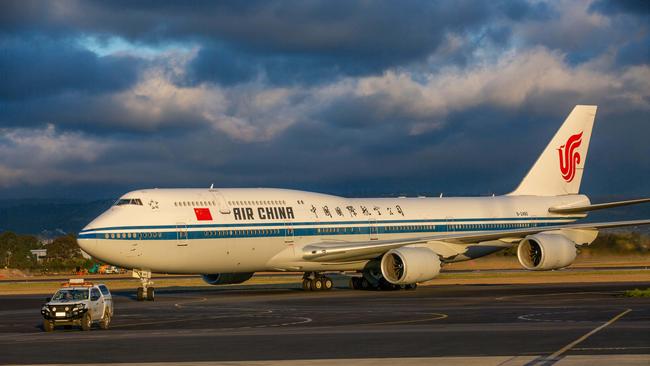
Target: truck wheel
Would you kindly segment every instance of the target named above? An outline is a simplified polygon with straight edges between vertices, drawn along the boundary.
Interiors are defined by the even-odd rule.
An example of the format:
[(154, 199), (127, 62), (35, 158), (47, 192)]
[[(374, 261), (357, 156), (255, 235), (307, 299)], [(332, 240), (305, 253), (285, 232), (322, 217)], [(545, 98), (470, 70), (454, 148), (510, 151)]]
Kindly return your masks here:
[(101, 320), (99, 324), (101, 329), (106, 330), (109, 328), (109, 325), (111, 321), (111, 315), (109, 310), (107, 309), (105, 312), (103, 319)]
[(45, 332), (52, 332), (54, 329), (54, 325), (52, 321), (46, 319), (46, 320), (43, 321), (43, 328)]
[(139, 287), (137, 290), (137, 301), (143, 301), (144, 299), (144, 291), (142, 287)]
[(154, 301), (155, 297), (155, 292), (153, 287), (149, 287), (147, 290), (147, 300), (150, 301)]
[(81, 329), (84, 331), (89, 331), (91, 328), (92, 324), (92, 320), (90, 315), (87, 311), (83, 316), (81, 320)]

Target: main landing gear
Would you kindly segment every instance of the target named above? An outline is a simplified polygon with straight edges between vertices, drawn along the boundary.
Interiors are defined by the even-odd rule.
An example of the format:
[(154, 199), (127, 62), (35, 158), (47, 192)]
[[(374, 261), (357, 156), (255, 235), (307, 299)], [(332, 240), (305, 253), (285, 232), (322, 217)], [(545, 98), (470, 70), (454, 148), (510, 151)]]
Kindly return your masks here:
[(155, 289), (150, 285), (153, 285), (153, 281), (151, 281), (151, 271), (132, 269), (133, 277), (140, 279), (142, 286), (137, 288), (137, 301), (143, 301), (145, 300), (150, 301), (154, 301), (155, 297)]
[(362, 277), (351, 277), (349, 283), (350, 289), (361, 290), (414, 290), (417, 286), (417, 284), (396, 285), (389, 282), (378, 271), (371, 269), (367, 269), (362, 272)]
[(333, 283), (331, 279), (316, 272), (309, 272), (304, 274), (303, 278), (302, 285), (303, 290), (310, 291), (330, 290), (333, 287)]

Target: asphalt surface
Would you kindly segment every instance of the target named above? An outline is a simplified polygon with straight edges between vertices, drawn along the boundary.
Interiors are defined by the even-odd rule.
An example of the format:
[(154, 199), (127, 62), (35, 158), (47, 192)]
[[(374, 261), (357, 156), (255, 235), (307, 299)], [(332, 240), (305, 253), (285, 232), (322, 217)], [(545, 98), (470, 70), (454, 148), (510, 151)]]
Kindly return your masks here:
[(39, 309), (44, 299), (40, 296), (0, 296), (0, 364), (79, 363), (114, 363), (291, 360), (356, 359), (388, 358), (475, 357), (498, 360), (501, 356), (525, 358), (527, 364), (553, 364), (565, 357), (596, 355), (602, 360), (619, 355), (631, 355), (642, 364), (650, 364), (650, 298), (627, 298), (621, 296), (624, 290), (650, 287), (650, 277), (646, 283), (455, 286), (420, 287), (412, 291), (356, 291), (345, 288), (343, 277), (334, 281), (337, 288), (326, 292), (304, 292), (294, 285), (220, 287), (192, 290), (158, 290), (156, 302), (136, 302), (134, 291), (114, 293), (115, 316), (110, 330), (93, 329), (89, 332), (59, 328), (53, 333), (42, 332)]

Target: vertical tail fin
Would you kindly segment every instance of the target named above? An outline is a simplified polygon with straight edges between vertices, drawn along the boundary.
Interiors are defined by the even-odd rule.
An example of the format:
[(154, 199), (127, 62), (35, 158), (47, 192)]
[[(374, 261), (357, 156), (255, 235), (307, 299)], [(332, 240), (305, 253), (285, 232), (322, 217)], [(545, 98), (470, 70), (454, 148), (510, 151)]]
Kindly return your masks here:
[(579, 190), (596, 112), (598, 106), (576, 105), (556, 134), (537, 160), (531, 169), (516, 189), (509, 195), (526, 195), (549, 196), (572, 194), (577, 194)]

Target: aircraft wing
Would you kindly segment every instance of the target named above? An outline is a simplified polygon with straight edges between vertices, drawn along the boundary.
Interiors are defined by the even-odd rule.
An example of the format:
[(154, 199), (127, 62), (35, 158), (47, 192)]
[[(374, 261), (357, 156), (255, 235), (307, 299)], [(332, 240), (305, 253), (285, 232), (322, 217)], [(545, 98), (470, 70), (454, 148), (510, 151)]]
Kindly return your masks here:
[(623, 221), (598, 223), (585, 223), (549, 226), (482, 232), (448, 233), (414, 238), (390, 240), (372, 240), (361, 242), (343, 242), (337, 241), (309, 244), (303, 247), (303, 259), (320, 262), (332, 262), (349, 261), (375, 258), (389, 250), (408, 245), (421, 244), (434, 241), (440, 241), (459, 244), (467, 244), (493, 240), (505, 240), (520, 239), (532, 234), (563, 229), (574, 229), (593, 230), (618, 227), (646, 225), (650, 224), (650, 220)]
[(650, 198), (642, 198), (640, 199), (636, 199), (623, 201), (611, 202), (578, 206), (569, 206), (553, 207), (549, 208), (549, 212), (553, 213), (568, 214), (579, 213), (583, 213), (591, 211), (611, 208), (650, 202)]

